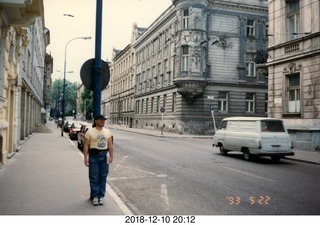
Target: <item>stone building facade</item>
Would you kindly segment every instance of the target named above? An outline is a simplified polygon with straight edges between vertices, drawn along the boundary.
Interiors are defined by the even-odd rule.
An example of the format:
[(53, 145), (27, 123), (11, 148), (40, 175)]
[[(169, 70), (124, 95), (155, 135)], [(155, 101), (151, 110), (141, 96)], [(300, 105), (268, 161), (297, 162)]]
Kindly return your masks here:
[(269, 82), (268, 95), (269, 96), (268, 103), (269, 107), (268, 116), (283, 119), (291, 135), (295, 148), (314, 151), (316, 149), (320, 149), (320, 66), (320, 25), (319, 18), (320, 2), (311, 0), (293, 0), (289, 1), (283, 0), (269, 0), (269, 45), (268, 49), (269, 55), (268, 64), (268, 78)]
[(50, 39), (48, 30), (44, 28), (44, 12), (42, 0), (25, 1), (13, 0), (4, 0), (0, 2), (0, 10), (1, 14), (0, 23), (1, 27), (0, 34), (0, 165), (6, 163), (7, 159), (13, 156), (19, 149), (22, 141), (34, 132), (38, 124), (45, 122), (42, 116), (51, 107), (47, 104), (51, 101), (47, 96), (44, 100), (44, 91), (50, 91), (52, 65), (53, 61), (51, 56), (46, 54), (46, 47), (49, 43)]
[[(142, 33), (144, 30), (143, 28), (139, 28), (135, 23), (132, 29), (131, 39), (131, 43), (122, 50), (113, 49), (112, 60), (110, 66), (110, 83), (109, 88), (106, 89), (102, 108), (106, 115), (110, 117), (110, 123), (117, 124), (125, 125), (129, 127), (133, 127), (133, 122), (135, 110), (135, 100), (134, 96), (135, 92), (134, 90), (135, 84), (135, 51), (132, 45)], [(107, 113), (107, 109), (109, 109), (109, 114)]]
[[(128, 82), (118, 82), (119, 94), (126, 89), (130, 89), (128, 85), (134, 85), (134, 115), (132, 125), (137, 128), (162, 129), (169, 132), (199, 134), (214, 134), (213, 118), (217, 123), (223, 118), (229, 116), (267, 116), (267, 81), (264, 70), (259, 70), (255, 60), (258, 50), (266, 50), (267, 44), (267, 1), (224, 1), (202, 0), (197, 1), (185, 0), (173, 0), (173, 4), (136, 38), (132, 40), (128, 51), (134, 60), (130, 66), (130, 75), (135, 79)], [(114, 107), (114, 113), (123, 114), (123, 97), (112, 92), (111, 97), (118, 98), (118, 108)], [(124, 76), (113, 78), (111, 73), (111, 85), (114, 85), (115, 79), (121, 80)]]

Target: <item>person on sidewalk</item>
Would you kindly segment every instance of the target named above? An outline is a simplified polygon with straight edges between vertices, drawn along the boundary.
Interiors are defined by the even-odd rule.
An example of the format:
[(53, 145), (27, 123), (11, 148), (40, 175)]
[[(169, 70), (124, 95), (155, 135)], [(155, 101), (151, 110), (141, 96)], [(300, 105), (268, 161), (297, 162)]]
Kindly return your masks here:
[[(102, 115), (97, 115), (94, 120), (95, 126), (86, 132), (83, 151), (84, 155), (84, 164), (89, 167), (90, 194), (90, 198), (94, 206), (103, 205), (103, 201), (105, 196), (106, 188), (106, 182), (109, 170), (109, 163), (112, 163), (113, 159), (113, 150), (112, 135), (108, 128), (104, 128), (106, 118)], [(107, 156), (109, 152), (109, 157)]]

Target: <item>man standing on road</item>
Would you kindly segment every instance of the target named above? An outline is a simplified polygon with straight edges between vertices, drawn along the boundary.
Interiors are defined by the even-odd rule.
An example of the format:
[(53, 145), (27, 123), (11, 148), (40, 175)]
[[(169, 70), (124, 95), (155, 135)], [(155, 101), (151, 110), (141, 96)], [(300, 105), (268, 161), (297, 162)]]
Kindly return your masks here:
[[(103, 201), (105, 196), (106, 188), (106, 182), (109, 170), (109, 163), (112, 163), (113, 159), (113, 150), (112, 135), (110, 131), (104, 127), (106, 118), (102, 115), (97, 115), (94, 120), (95, 124), (94, 128), (90, 129), (86, 132), (83, 151), (84, 155), (84, 164), (89, 167), (90, 194), (90, 198), (94, 206), (103, 205)], [(107, 154), (109, 151), (109, 159)]]

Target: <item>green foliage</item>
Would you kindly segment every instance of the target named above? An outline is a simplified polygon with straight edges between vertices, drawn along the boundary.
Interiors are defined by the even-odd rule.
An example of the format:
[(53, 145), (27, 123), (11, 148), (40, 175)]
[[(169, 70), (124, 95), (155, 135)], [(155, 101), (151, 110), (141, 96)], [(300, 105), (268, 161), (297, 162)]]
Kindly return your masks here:
[[(77, 84), (76, 82), (72, 83), (70, 81), (66, 80), (65, 93), (66, 97), (65, 98), (65, 116), (72, 116), (73, 114), (73, 110), (75, 110), (76, 112), (77, 106)], [(53, 81), (51, 89), (51, 97), (52, 101), (51, 104), (56, 111), (57, 109), (57, 115), (61, 115), (62, 106), (63, 92), (63, 79), (59, 79)]]
[(93, 106), (92, 108), (93, 102), (93, 92), (87, 88), (85, 86), (83, 93), (81, 95), (81, 102), (80, 107), (81, 111), (85, 113), (86, 117), (86, 119), (92, 119), (91, 116), (93, 112)]

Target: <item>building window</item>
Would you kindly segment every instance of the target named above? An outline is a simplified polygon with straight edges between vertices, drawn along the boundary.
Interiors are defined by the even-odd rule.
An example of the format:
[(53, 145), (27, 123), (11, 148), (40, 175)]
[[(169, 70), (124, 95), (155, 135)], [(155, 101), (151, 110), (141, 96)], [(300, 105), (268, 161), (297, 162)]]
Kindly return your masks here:
[(165, 94), (163, 98), (163, 107), (166, 107), (167, 95)]
[(159, 77), (155, 76), (154, 79), (154, 87), (157, 88), (158, 83), (158, 79), (157, 78)]
[(148, 114), (148, 110), (149, 100), (147, 97), (146, 102), (146, 104), (145, 113)]
[(154, 97), (152, 97), (151, 100), (151, 113), (153, 113), (153, 109)]
[(183, 10), (183, 29), (188, 29), (189, 27), (189, 9), (185, 9), (187, 10)]
[(167, 58), (164, 62), (164, 72), (169, 72), (168, 62)]
[(136, 106), (137, 114), (139, 114), (140, 109), (139, 111), (140, 107), (140, 101), (138, 101), (140, 100), (136, 101)]
[(251, 77), (256, 77), (256, 65), (254, 61), (255, 55), (256, 54), (247, 54), (246, 69), (246, 76)]
[(299, 37), (300, 15), (300, 1), (298, 0), (292, 0), (290, 1), (286, 1), (287, 11), (287, 27), (288, 37), (288, 41), (295, 39)]
[(301, 111), (300, 106), (300, 76), (299, 74), (295, 74), (293, 75), (287, 76), (287, 80), (288, 102), (288, 112), (291, 113), (298, 113)]
[(172, 111), (173, 113), (176, 109), (176, 93), (173, 93), (172, 102)]
[(182, 46), (182, 50), (181, 65), (181, 71), (188, 71), (188, 65), (189, 51), (188, 46)]
[(248, 19), (247, 22), (247, 37), (255, 37), (255, 20), (252, 20)]
[(255, 112), (255, 94), (253, 93), (246, 93), (246, 112)]
[(221, 111), (228, 111), (228, 97), (229, 93), (227, 92), (221, 91), (219, 92), (218, 101), (218, 110)]
[(160, 96), (158, 96), (157, 99), (157, 103), (156, 108), (157, 106), (156, 111), (157, 112), (159, 112), (160, 106)]
[(157, 72), (158, 74), (162, 74), (162, 67), (160, 66), (162, 66), (160, 62), (158, 65)]
[(144, 104), (144, 99), (142, 99), (141, 106), (141, 114), (143, 114)]
[(265, 94), (265, 111), (267, 114), (268, 110), (268, 94)]

